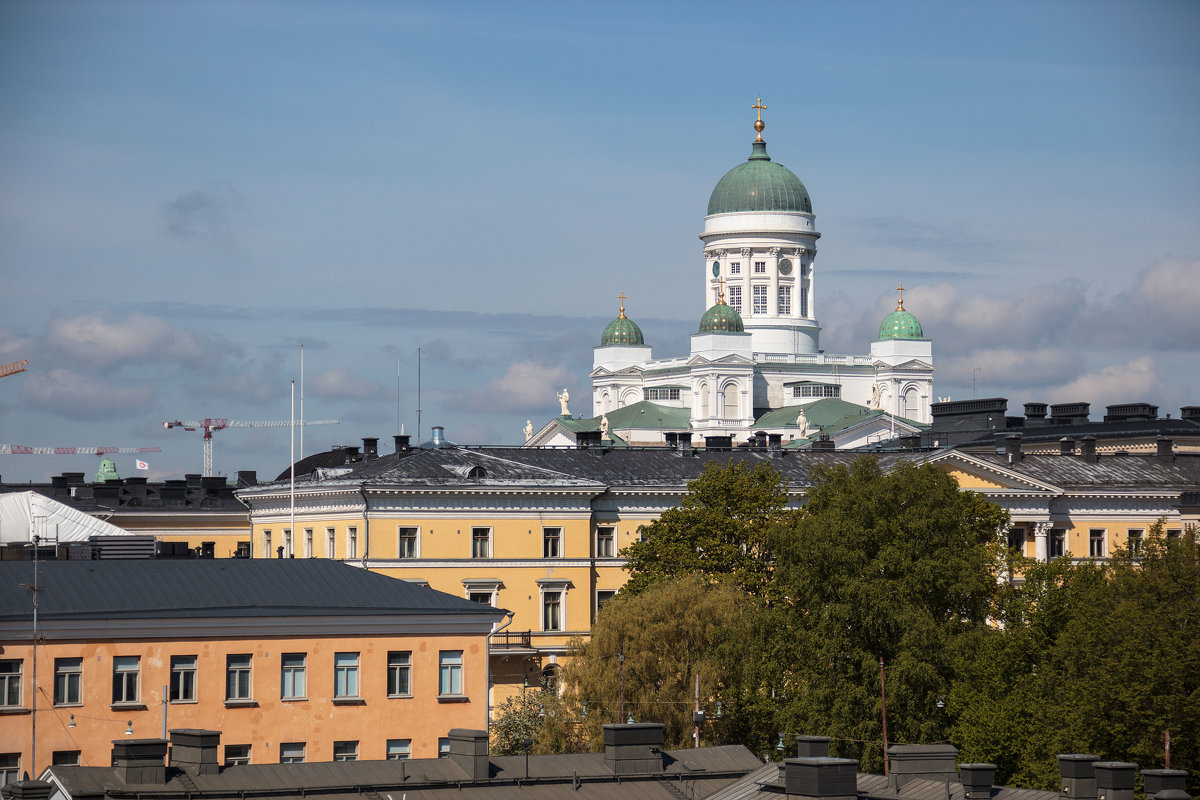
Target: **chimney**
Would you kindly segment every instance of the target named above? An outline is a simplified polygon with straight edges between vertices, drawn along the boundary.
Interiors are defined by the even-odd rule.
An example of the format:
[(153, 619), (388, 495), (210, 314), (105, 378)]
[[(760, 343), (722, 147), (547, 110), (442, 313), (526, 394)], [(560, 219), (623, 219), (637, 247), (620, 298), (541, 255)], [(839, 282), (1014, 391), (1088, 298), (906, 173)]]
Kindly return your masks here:
[(113, 740), (112, 763), (120, 779), (127, 784), (166, 784), (165, 759), (167, 755), (167, 742), (162, 739), (125, 739)]
[(482, 730), (464, 729), (451, 729), (448, 734), (450, 747), (449, 759), (461, 768), (472, 781), (489, 779), (490, 775), (490, 762), (488, 746), (488, 733)]
[(378, 437), (362, 437), (362, 443), (364, 456), (364, 460), (372, 460), (378, 458)]
[(202, 486), (202, 476), (199, 474), (185, 474), (185, 485), (189, 488), (198, 488)]
[(726, 435), (711, 435), (705, 437), (705, 447), (708, 449), (732, 449), (732, 436)]
[(255, 486), (257, 483), (257, 476), (255, 470), (239, 470), (237, 473), (237, 484), (239, 488), (243, 488)]
[(1158, 460), (1168, 462), (1174, 461), (1173, 444), (1173, 440), (1167, 436), (1159, 435), (1156, 439), (1157, 448), (1156, 453)]
[(671, 450), (679, 450), (679, 438), (680, 434), (678, 432), (668, 431), (664, 435), (667, 448)]
[(431, 429), (431, 437), (432, 447), (436, 449), (445, 446), (446, 444), (444, 433), (444, 426), (433, 426)]
[(1090, 435), (1086, 435), (1079, 440), (1079, 454), (1083, 461), (1090, 463), (1096, 463), (1098, 459), (1096, 451), (1096, 437)]
[(778, 455), (782, 449), (782, 434), (774, 433), (768, 435), (768, 451), (774, 455)]
[(1023, 458), (1021, 443), (1022, 435), (1019, 433), (1010, 433), (1005, 436), (1004, 451), (1010, 464), (1020, 462)]
[(660, 723), (633, 723), (631, 724), (607, 724), (603, 726), (603, 735), (605, 747), (604, 760), (616, 775), (650, 774), (661, 773), (663, 769), (662, 747), (664, 739), (664, 725)]
[(831, 438), (826, 434), (821, 434), (818, 438), (811, 443), (810, 449), (813, 451), (835, 451), (835, 444)]
[(1133, 800), (1134, 794), (1135, 772), (1138, 765), (1127, 762), (1096, 762), (1094, 765), (1097, 800)]
[(1183, 406), (1180, 411), (1180, 419), (1187, 420), (1200, 421), (1200, 406)]
[(172, 729), (170, 733), (171, 746), (170, 751), (170, 765), (180, 769), (192, 776), (217, 774), (219, 770), (218, 752), (221, 732), (213, 730), (189, 729)]
[(692, 435), (690, 431), (684, 431), (679, 434), (679, 447), (681, 454), (687, 455), (691, 455), (693, 451), (692, 442)]
[(826, 736), (808, 735), (796, 735), (795, 739), (797, 748), (796, 757), (800, 758), (829, 757), (831, 738)]
[(410, 446), (410, 436), (406, 434), (398, 434), (393, 436), (394, 440), (394, 445), (396, 452), (400, 452), (407, 451)]
[(1085, 402), (1078, 403), (1067, 403), (1050, 405), (1050, 415), (1053, 424), (1064, 425), (1088, 423), (1090, 413), (1090, 404)]
[(827, 756), (816, 756), (785, 759), (783, 766), (785, 791), (789, 798), (795, 797), (807, 800), (857, 800), (857, 762), (851, 759), (831, 758)]
[(0, 791), (0, 795), (6, 800), (47, 800), (54, 787), (50, 784), (42, 781), (27, 779), (7, 784)]
[(1064, 437), (1059, 440), (1059, 454), (1065, 456), (1073, 456), (1075, 452), (1075, 441), (1069, 437)]
[(765, 449), (767, 442), (767, 435), (765, 431), (756, 431), (753, 435), (753, 447), (760, 449)]
[(889, 772), (889, 790), (897, 792), (914, 779), (921, 779), (948, 782), (954, 782), (959, 778), (955, 766), (958, 750), (950, 745), (896, 745), (888, 748)]
[(1060, 778), (1060, 797), (1064, 800), (1097, 800), (1095, 769), (1095, 765), (1099, 760), (1098, 756), (1087, 754), (1058, 754)]
[(1025, 427), (1039, 427), (1048, 424), (1048, 420), (1046, 419), (1048, 407), (1046, 403), (1031, 402), (1024, 404), (1025, 422)]
[(993, 788), (996, 765), (988, 763), (965, 763), (959, 765), (960, 781), (963, 786), (965, 800), (989, 800)]
[(344, 457), (344, 463), (348, 464), (360, 461), (359, 447), (355, 446), (345, 446), (340, 449)]
[(1144, 791), (1146, 798), (1150, 798), (1162, 791), (1186, 791), (1186, 784), (1187, 770), (1161, 769), (1142, 770), (1144, 785)]

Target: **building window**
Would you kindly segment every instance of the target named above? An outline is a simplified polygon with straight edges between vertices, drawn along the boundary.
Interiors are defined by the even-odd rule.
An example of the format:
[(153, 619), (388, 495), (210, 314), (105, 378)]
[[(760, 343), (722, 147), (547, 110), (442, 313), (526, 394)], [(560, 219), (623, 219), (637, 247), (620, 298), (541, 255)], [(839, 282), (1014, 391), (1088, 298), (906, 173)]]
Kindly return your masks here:
[(279, 763), (284, 764), (301, 763), (305, 762), (305, 742), (280, 743), (280, 756)]
[(281, 698), (287, 700), (306, 698), (306, 653), (283, 653), (281, 657)]
[(448, 758), (450, 755), (450, 742), (449, 738), (443, 737), (438, 738), (438, 758)]
[(802, 286), (800, 290), (800, 315), (803, 317), (808, 317), (808, 290), (806, 286)]
[(248, 654), (233, 654), (227, 656), (227, 685), (226, 700), (249, 700), (251, 696), (251, 666), (252, 656)]
[(113, 704), (128, 703), (137, 703), (139, 699), (140, 656), (119, 656), (113, 658), (113, 685), (112, 700)]
[(411, 739), (388, 739), (386, 745), (386, 760), (408, 760), (411, 756)]
[(1101, 529), (1092, 529), (1089, 533), (1089, 555), (1093, 558), (1102, 558), (1106, 556), (1105, 549), (1106, 531)]
[(387, 689), (389, 697), (406, 697), (411, 696), (411, 651), (392, 651), (388, 653), (387, 670)]
[(491, 550), (490, 546), (491, 528), (480, 527), (478, 528), (472, 528), (472, 543), (471, 558), (489, 558)]
[(1176, 539), (1182, 536), (1182, 529), (1166, 529), (1166, 537), (1169, 539)]
[(1009, 530), (1008, 535), (1008, 549), (1019, 555), (1023, 554), (1025, 550), (1026, 540), (1026, 532), (1024, 528), (1018, 527), (1014, 527)]
[(597, 534), (596, 557), (613, 557), (615, 550), (615, 529), (612, 527), (602, 527), (597, 529)]
[(333, 744), (333, 761), (337, 762), (358, 761), (358, 741), (335, 741)]
[(1139, 555), (1141, 551), (1144, 531), (1141, 529), (1129, 529), (1127, 533), (1127, 548), (1130, 554), (1135, 556)]
[(346, 554), (346, 559), (354, 559), (358, 557), (357, 550), (357, 530), (354, 526), (347, 529)]
[(55, 660), (54, 705), (77, 705), (81, 703), (82, 658), (62, 658)]
[(752, 312), (755, 315), (765, 315), (767, 312), (767, 298), (768, 286), (752, 286), (753, 305)]
[(336, 559), (336, 543), (335, 528), (326, 528), (326, 558), (331, 559)]
[(493, 604), (493, 593), (490, 591), (470, 591), (467, 598), (473, 602), (483, 605), (489, 606)]
[(658, 388), (647, 388), (645, 391), (645, 399), (650, 400), (679, 400), (681, 396), (681, 392), (679, 388), (674, 387), (666, 388), (660, 387)]
[(740, 274), (741, 270), (740, 262), (730, 262), (730, 274)]
[(0, 707), (20, 707), (22, 694), (22, 660), (7, 659), (0, 661)]
[(722, 389), (720, 394), (721, 398), (723, 417), (728, 420), (738, 419), (739, 415), (739, 392), (736, 384), (727, 384)]
[(225, 766), (233, 766), (246, 765), (250, 764), (250, 744), (226, 744), (224, 750), (225, 755), (224, 762)]
[(543, 555), (546, 558), (557, 558), (562, 556), (562, 528), (543, 528), (543, 538), (544, 542)]
[(439, 655), (439, 695), (446, 696), (458, 696), (463, 694), (463, 651), (441, 651)]
[(196, 672), (197, 656), (172, 656), (170, 662), (170, 693), (169, 698), (171, 702), (193, 702), (197, 701), (196, 690)]
[(398, 529), (398, 558), (414, 558), (418, 557), (418, 528), (408, 527), (402, 527)]
[(238, 541), (234, 557), (237, 558), (250, 558), (252, 554), (252, 542), (248, 541)]
[(284, 529), (283, 534), (283, 547), (284, 545), (283, 557), (288, 558), (293, 557), (293, 546), (292, 531), (289, 529)]
[(351, 698), (359, 696), (359, 653), (354, 652), (335, 653), (335, 697), (347, 697)]
[(729, 296), (728, 305), (734, 310), (740, 313), (742, 312), (742, 287), (738, 286), (731, 286), (729, 289)]
[(1057, 558), (1066, 554), (1066, 531), (1062, 529), (1052, 529), (1050, 533), (1049, 542), (1049, 558)]
[(543, 631), (557, 631), (562, 630), (562, 592), (558, 590), (548, 590), (543, 592)]
[(4, 786), (18, 781), (20, 769), (20, 754), (16, 753), (0, 753), (0, 786)]
[(52, 751), (52, 766), (80, 766), (80, 761), (81, 751), (77, 750), (66, 750), (62, 751)]
[(315, 556), (314, 547), (314, 534), (313, 529), (304, 529), (304, 558), (311, 558)]
[(272, 535), (270, 530), (263, 530), (262, 535), (262, 542), (263, 546), (262, 557), (268, 560), (272, 555)]
[(616, 594), (615, 590), (597, 590), (596, 595), (596, 612), (598, 613), (605, 604)]
[(766, 261), (753, 261), (753, 270), (755, 274), (766, 274)]
[(809, 398), (840, 397), (841, 386), (836, 384), (807, 383), (792, 387), (792, 394), (793, 398)]
[(791, 286), (785, 285), (778, 287), (778, 314), (783, 315), (790, 315), (791, 311)]

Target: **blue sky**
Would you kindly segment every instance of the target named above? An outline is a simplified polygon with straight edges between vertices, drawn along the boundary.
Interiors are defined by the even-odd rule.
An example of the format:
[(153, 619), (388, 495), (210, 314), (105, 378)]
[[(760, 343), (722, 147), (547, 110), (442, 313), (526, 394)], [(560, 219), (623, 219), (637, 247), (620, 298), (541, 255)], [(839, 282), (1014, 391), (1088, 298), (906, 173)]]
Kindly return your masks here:
[[(416, 347), (423, 348), (423, 432), (440, 423), (456, 442), (518, 443), (525, 418), (539, 424), (559, 411), (554, 392), (569, 386), (575, 412), (585, 412), (591, 351), (623, 291), (657, 356), (682, 354), (703, 308), (700, 232), (711, 186), (749, 153), (754, 98), (763, 97), (770, 154), (805, 180), (821, 232), (816, 305), (827, 352), (865, 352), (900, 280), (935, 347), (937, 395), (970, 398), (969, 376), (979, 368), (979, 396), (1008, 396), (1011, 410), (1028, 401), (1091, 401), (1095, 418), (1107, 403), (1144, 399), (1172, 413), (1200, 398), (1200, 52), (1200, 6), (1193, 2), (501, 3), (99, 2), (0, 2), (0, 361), (30, 358), (29, 372), (0, 380), (0, 444), (161, 446), (149, 459), (154, 479), (200, 471), (200, 435), (161, 428), (167, 418), (286, 419), (290, 378), (299, 376), (298, 345), (306, 345), (306, 416), (343, 420), (305, 433), (308, 452), (416, 426)], [(215, 434), (216, 470), (279, 473), (287, 464), (287, 430), (232, 430)], [(94, 457), (0, 456), (4, 480), (39, 480), (63, 470), (95, 470)]]

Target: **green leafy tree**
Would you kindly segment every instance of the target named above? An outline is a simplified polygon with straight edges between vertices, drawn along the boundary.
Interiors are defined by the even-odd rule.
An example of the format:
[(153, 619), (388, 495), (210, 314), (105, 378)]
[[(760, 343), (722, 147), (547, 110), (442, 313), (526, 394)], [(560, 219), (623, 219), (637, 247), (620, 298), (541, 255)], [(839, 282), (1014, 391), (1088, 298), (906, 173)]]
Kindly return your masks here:
[(496, 708), (491, 725), (491, 752), (496, 755), (517, 755), (526, 753), (528, 740), (528, 752), (538, 754), (572, 752), (581, 752), (587, 748), (581, 730), (575, 723), (575, 711), (552, 686), (542, 686), (508, 698)]
[(659, 519), (642, 529), (642, 539), (621, 550), (631, 577), (622, 591), (639, 595), (658, 582), (695, 574), (715, 578), (729, 579), (751, 595), (761, 597), (769, 589), (772, 560), (767, 544), (768, 531), (788, 519), (786, 483), (771, 465), (760, 463), (750, 468), (738, 461), (722, 466), (710, 460), (699, 478), (689, 483), (689, 490), (679, 506), (665, 511)]

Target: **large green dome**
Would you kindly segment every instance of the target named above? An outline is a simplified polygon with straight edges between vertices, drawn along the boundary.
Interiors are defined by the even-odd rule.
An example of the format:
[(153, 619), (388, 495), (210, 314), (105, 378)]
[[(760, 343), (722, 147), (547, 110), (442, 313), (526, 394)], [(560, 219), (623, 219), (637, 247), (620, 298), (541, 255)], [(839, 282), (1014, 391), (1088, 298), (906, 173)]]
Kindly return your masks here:
[(744, 325), (739, 313), (720, 299), (717, 304), (707, 310), (702, 317), (699, 327), (699, 333), (717, 332), (738, 333), (744, 332)]
[(889, 314), (882, 322), (879, 331), (878, 339), (924, 339), (922, 327), (915, 316), (901, 307)]
[(636, 322), (622, 315), (607, 325), (602, 335), (601, 346), (624, 345), (644, 345), (643, 334)]
[(733, 168), (723, 176), (714, 189), (710, 197), (707, 214), (711, 215), (732, 212), (765, 211), (782, 211), (812, 213), (811, 201), (805, 186), (797, 176), (781, 164), (772, 162), (766, 150), (765, 141), (755, 141), (748, 161)]

